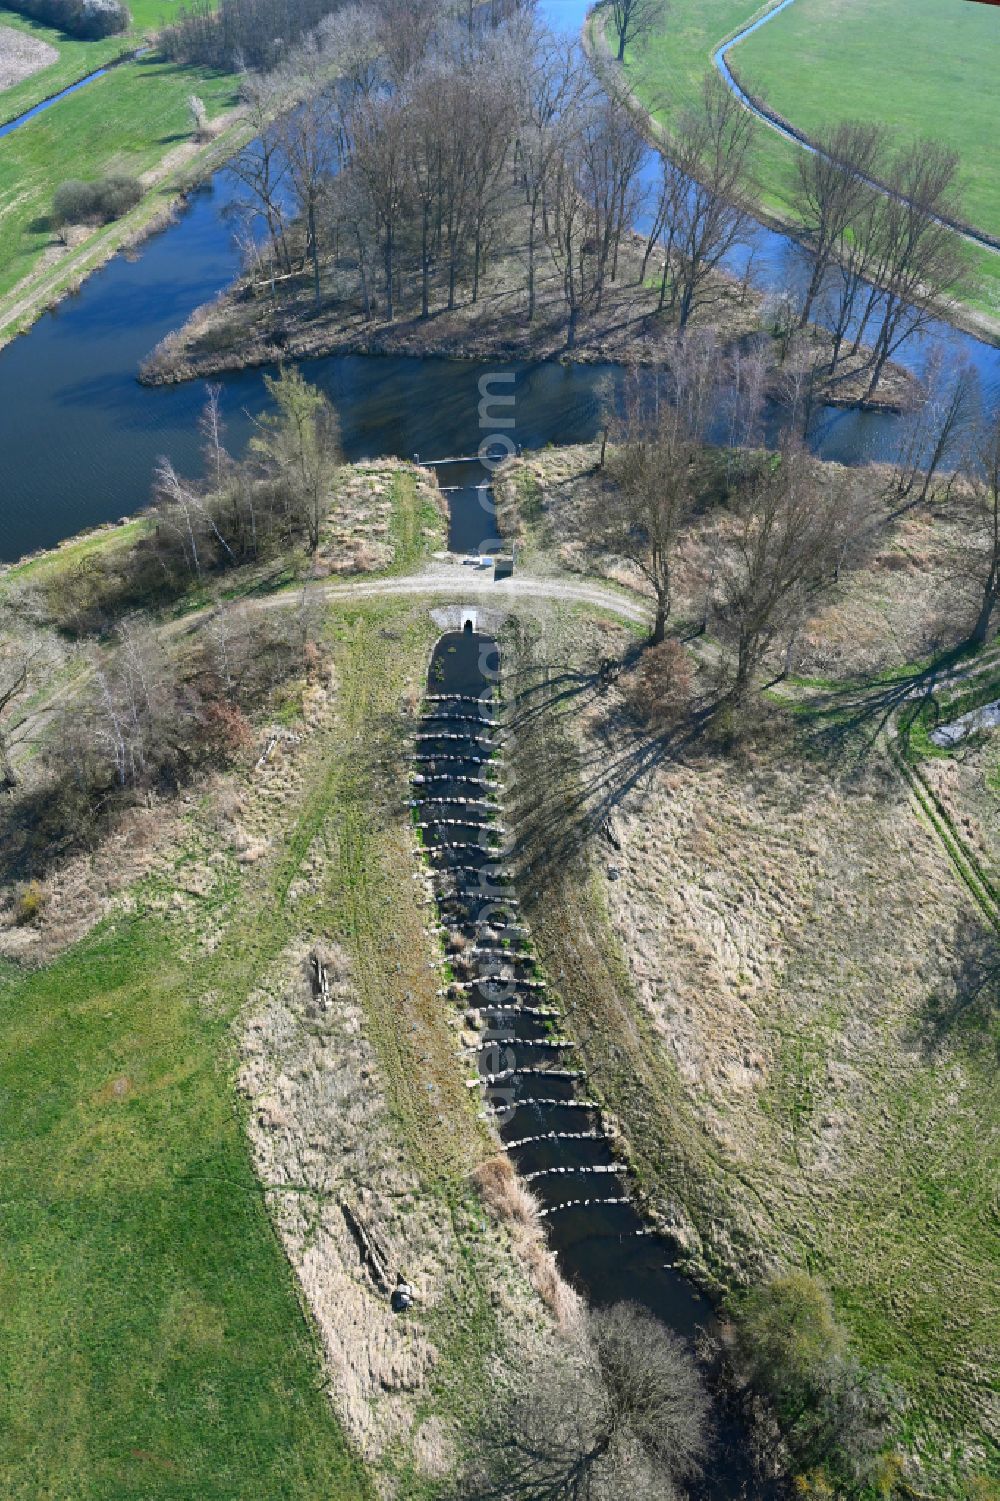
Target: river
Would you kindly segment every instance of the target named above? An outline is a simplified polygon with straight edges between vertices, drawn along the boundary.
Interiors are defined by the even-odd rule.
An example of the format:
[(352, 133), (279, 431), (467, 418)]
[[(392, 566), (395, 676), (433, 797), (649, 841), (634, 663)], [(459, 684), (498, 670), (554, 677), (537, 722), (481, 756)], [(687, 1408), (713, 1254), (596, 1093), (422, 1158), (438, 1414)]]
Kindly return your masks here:
[[(136, 255), (118, 256), (0, 355), (0, 561), (10, 561), (90, 526), (121, 517), (147, 504), (155, 459), (168, 453), (181, 470), (198, 471), (196, 419), (205, 395), (201, 384), (149, 389), (135, 379), (139, 362), (162, 337), (231, 281), (239, 267), (227, 212), (237, 189), (231, 174), (223, 168), (193, 196), (176, 221), (150, 238)], [(469, 362), (328, 356), (308, 363), (309, 377), (325, 389), (340, 411), (347, 457), (467, 452), (478, 445), (478, 381), (485, 368)], [(611, 369), (552, 365), (512, 366), (517, 377), (514, 438), (524, 446), (586, 439), (594, 434), (616, 375)], [(896, 419), (872, 414), (828, 410), (817, 427), (817, 448), (827, 456), (853, 463), (892, 454)], [(800, 275), (805, 262), (801, 248), (788, 237), (760, 226), (751, 245), (734, 251), (729, 267), (740, 275), (751, 252), (756, 276), (765, 287), (781, 288)], [(993, 400), (1000, 394), (1000, 350), (940, 324), (906, 350), (907, 361), (919, 368), (933, 343), (944, 343), (951, 358), (972, 362)], [(230, 446), (240, 452), (264, 399), (260, 370), (221, 377)], [(586, 14), (586, 0), (541, 0), (540, 12), (555, 28), (578, 33)]]

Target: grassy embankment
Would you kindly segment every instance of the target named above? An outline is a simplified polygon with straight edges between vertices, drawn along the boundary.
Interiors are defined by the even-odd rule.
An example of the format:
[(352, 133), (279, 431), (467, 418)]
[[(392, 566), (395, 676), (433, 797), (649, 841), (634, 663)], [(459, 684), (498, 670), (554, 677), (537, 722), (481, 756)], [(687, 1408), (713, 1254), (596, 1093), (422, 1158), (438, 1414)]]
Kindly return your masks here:
[[(998, 127), (993, 70), (986, 63), (999, 47), (994, 15), (985, 7), (967, 5), (947, 14), (931, 0), (881, 0), (863, 7), (825, 6), (818, 0), (799, 0), (733, 51), (729, 60), (745, 85), (766, 95), (768, 104), (806, 132), (841, 118), (880, 118), (904, 140), (920, 135), (940, 139), (960, 152), (962, 201), (967, 220), (991, 233), (1000, 233), (1000, 203), (992, 170), (992, 143)], [(683, 0), (671, 5), (663, 28), (625, 54), (629, 83), (643, 105), (668, 132), (672, 119), (695, 100), (716, 48), (763, 10), (752, 0)], [(753, 154), (759, 202), (765, 214), (781, 222), (792, 222), (790, 195), (797, 146), (762, 125)], [(1000, 254), (967, 245), (968, 283), (958, 299), (988, 338), (1000, 339)], [(608, 13), (599, 10), (597, 24), (610, 28)], [(906, 67), (890, 64), (905, 57)]]
[[(0, 157), (0, 203), (5, 208), (0, 223), (0, 299), (14, 290), (56, 243), (49, 219), (52, 196), (59, 183), (71, 177), (91, 179), (112, 171), (135, 176), (158, 172), (168, 155), (192, 141), (192, 127), (186, 99), (191, 92), (200, 94), (213, 120), (237, 104), (237, 84), (234, 76), (181, 67), (152, 57), (122, 65), (31, 121), (5, 139)], [(161, 208), (170, 190), (160, 183), (150, 196)], [(137, 224), (131, 214), (110, 229), (133, 232)], [(73, 252), (56, 248), (57, 258), (69, 260)], [(139, 222), (150, 198), (135, 212)], [(92, 237), (108, 237), (108, 230), (96, 230)], [(0, 300), (0, 323), (5, 321), (4, 303)]]
[[(439, 1196), (454, 1224), (461, 1262), (447, 1296), (423, 1317), (439, 1353), (424, 1410), (457, 1420), (467, 1416), (498, 1332), (475, 1248), (486, 1227), (471, 1213), (467, 1172), (488, 1149), (455, 1061), (455, 1037), (442, 1013), (412, 872), (411, 834), (403, 805), (406, 745), (400, 715), (403, 702), (416, 702), (435, 628), (420, 605), (367, 603), (330, 610), (326, 623), (336, 685), (336, 720), (311, 740), (297, 806), (275, 800), (272, 848), (249, 869), (220, 848), (209, 800), (193, 800), (170, 864), (135, 890), (130, 908), (43, 970), (0, 970), (5, 1130), (4, 1328), (0, 1336), (5, 1370), (3, 1491), (8, 1496), (227, 1498), (364, 1498), (369, 1482), (348, 1452), (325, 1393), (318, 1349), (252, 1171), (235, 1098), (234, 1024), (254, 987), (290, 944), (318, 931), (345, 948), (397, 1125), (399, 1150), (423, 1192)], [(388, 1464), (401, 1472), (407, 1497), (430, 1495), (434, 1487), (409, 1471), (404, 1447)], [(294, 889), (305, 861), (311, 873), (307, 899)], [(208, 888), (197, 874), (208, 862), (216, 875)]]
[[(998, 1320), (991, 1289), (996, 1245), (989, 1211), (997, 1162), (989, 1142), (996, 1098), (992, 1041), (956, 1030), (928, 1043), (926, 1025), (937, 995), (950, 995), (950, 922), (980, 933), (951, 854), (890, 779), (851, 795), (783, 734), (749, 766), (652, 764), (651, 779), (633, 800), (606, 786), (624, 854), (597, 840), (575, 851), (559, 842), (556, 860), (545, 854), (589, 800), (580, 790), (597, 777), (595, 748), (566, 711), (565, 692), (553, 691), (551, 705), (516, 739), (518, 784), (531, 789), (521, 814), (534, 860), (525, 909), (547, 972), (556, 975), (595, 1088), (624, 1128), (649, 1202), (687, 1247), (691, 1264), (724, 1293), (776, 1266), (803, 1265), (828, 1284), (861, 1359), (885, 1367), (907, 1396), (897, 1439), (922, 1467), (924, 1488), (954, 1496), (971, 1475), (1000, 1469), (989, 1413)], [(546, 656), (520, 661), (521, 687), (544, 681)], [(995, 765), (985, 793), (987, 820), (997, 818), (1000, 786)], [(623, 870), (621, 885), (605, 880), (605, 861)]]
[[(215, 168), (241, 144), (243, 124), (232, 112), (239, 101), (236, 76), (198, 67), (180, 67), (157, 58), (155, 52), (135, 62), (126, 62), (5, 137), (0, 155), (0, 344), (19, 332), (118, 249), (133, 242), (164, 217), (180, 191)], [(7, 120), (143, 43), (177, 8), (177, 0), (140, 0), (132, 6), (133, 28), (128, 34), (99, 41), (78, 41), (7, 11), (0, 11), (0, 25), (24, 30), (57, 48), (59, 59), (0, 95), (0, 119)], [(62, 245), (50, 226), (49, 215), (54, 188), (69, 177), (94, 178), (110, 171), (142, 176), (148, 192), (136, 209), (111, 225), (72, 234), (71, 246)], [(219, 134), (212, 142), (196, 143), (186, 101), (192, 92), (202, 98)]]
[[(992, 1289), (996, 1247), (991, 1208), (996, 1169), (996, 1018), (962, 966), (989, 950), (998, 904), (987, 908), (969, 883), (1000, 891), (1000, 749), (996, 737), (922, 764), (917, 787), (872, 735), (900, 679), (918, 676), (898, 663), (860, 680), (800, 681), (726, 754), (696, 743), (679, 756), (629, 719), (616, 690), (599, 694), (587, 669), (626, 644), (617, 627), (600, 634), (582, 623), (532, 639), (510, 631), (505, 639), (516, 806), (508, 810), (533, 869), (520, 890), (542, 962), (565, 1002), (595, 1090), (622, 1124), (650, 1204), (676, 1232), (692, 1266), (724, 1294), (781, 1266), (804, 1266), (828, 1284), (860, 1358), (886, 1369), (907, 1396), (897, 1432), (917, 1490), (958, 1496), (975, 1474), (1000, 1474), (991, 1409), (1000, 1316)], [(937, 561), (905, 531), (879, 549), (878, 563), (854, 577), (809, 634), (816, 646), (846, 618), (862, 636), (868, 610), (893, 618), (890, 589), (912, 603), (924, 589), (919, 573)], [(524, 473), (518, 486), (529, 544), (545, 545), (549, 504), (561, 506), (566, 486), (553, 453), (553, 489)], [(981, 659), (974, 702), (995, 693), (996, 655)], [(944, 715), (971, 706), (965, 693), (944, 698)]]
[(0, 92), (0, 124), (5, 123), (117, 58), (134, 50), (161, 24), (180, 8), (180, 0), (135, 0), (130, 9), (133, 24), (129, 31), (112, 37), (93, 40), (82, 40), (13, 11), (0, 7), (0, 28), (9, 27), (54, 47), (59, 57), (19, 82)]
[(187, 615), (220, 599), (230, 601), (276, 592), (293, 583), (327, 575), (372, 577), (410, 572), (447, 543), (448, 520), (444, 497), (422, 471), (401, 461), (389, 460), (343, 466), (336, 482), (333, 512), (322, 528), (316, 556), (310, 557), (302, 547), (293, 547), (262, 562), (206, 576), (192, 576), (183, 592), (154, 600), (136, 598), (130, 584), (135, 554), (149, 539), (155, 526), (150, 516), (140, 514), (121, 524), (107, 524), (0, 570), (0, 590), (8, 585), (33, 587), (62, 610), (70, 599), (83, 610), (107, 596), (106, 608), (116, 610), (157, 606), (162, 614)]

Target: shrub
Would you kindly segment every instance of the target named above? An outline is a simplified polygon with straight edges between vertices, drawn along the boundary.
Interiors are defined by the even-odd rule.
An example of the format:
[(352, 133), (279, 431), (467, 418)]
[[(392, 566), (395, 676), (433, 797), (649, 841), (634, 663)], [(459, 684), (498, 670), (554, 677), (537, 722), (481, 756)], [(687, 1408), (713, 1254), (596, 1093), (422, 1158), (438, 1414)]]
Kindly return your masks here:
[(203, 100), (197, 95), (192, 93), (188, 98), (187, 105), (192, 124), (193, 133), (198, 141), (209, 141), (215, 133), (213, 125), (209, 120), (206, 107)]
[(137, 179), (121, 174), (111, 174), (102, 179), (92, 181), (68, 180), (59, 185), (53, 197), (52, 219), (57, 228), (70, 224), (104, 224), (119, 218), (138, 204), (143, 195), (142, 185)]
[(93, 184), (71, 178), (58, 186), (53, 197), (52, 218), (54, 224), (59, 227), (69, 224), (86, 222), (93, 211), (94, 201)]
[(33, 880), (22, 891), (16, 905), (15, 912), (15, 919), (18, 925), (25, 926), (32, 924), (40, 916), (45, 904), (45, 894), (39, 882)]
[(693, 679), (689, 657), (679, 642), (669, 639), (647, 648), (625, 686), (625, 696), (630, 708), (636, 716), (656, 729), (665, 729), (682, 719), (688, 708), (692, 697)]
[(818, 1499), (833, 1495), (858, 1495), (878, 1485), (880, 1477), (891, 1473), (887, 1445), (899, 1407), (899, 1396), (881, 1372), (865, 1369), (848, 1350), (846, 1334), (836, 1320), (828, 1291), (805, 1272), (791, 1272), (749, 1292), (742, 1301), (736, 1332), (736, 1351), (742, 1373), (772, 1401), (790, 1447), (802, 1469), (798, 1484), (799, 1495)]
[(48, 25), (56, 27), (73, 36), (88, 39), (97, 39), (121, 33), (129, 29), (132, 17), (121, 0), (6, 0), (11, 9)]
[(125, 5), (118, 0), (82, 0), (77, 9), (75, 25), (76, 34), (86, 38), (95, 39), (117, 34), (126, 31), (131, 23), (131, 16)]

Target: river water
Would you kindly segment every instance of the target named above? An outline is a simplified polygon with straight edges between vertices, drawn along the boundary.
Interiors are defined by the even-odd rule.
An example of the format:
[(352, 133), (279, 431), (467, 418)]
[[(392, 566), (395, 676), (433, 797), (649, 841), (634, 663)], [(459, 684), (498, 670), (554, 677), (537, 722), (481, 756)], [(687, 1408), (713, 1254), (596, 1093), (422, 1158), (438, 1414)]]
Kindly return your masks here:
[[(140, 386), (135, 377), (139, 362), (163, 336), (229, 283), (239, 268), (227, 212), (237, 188), (224, 168), (194, 194), (176, 222), (151, 238), (136, 255), (117, 257), (0, 355), (0, 561), (9, 561), (89, 526), (128, 514), (147, 503), (155, 458), (166, 452), (181, 470), (198, 472), (196, 420), (205, 395), (201, 384), (153, 389)], [(466, 362), (329, 356), (308, 363), (308, 376), (326, 390), (340, 412), (348, 458), (382, 454), (435, 456), (476, 450), (480, 440), (478, 382), (486, 367)], [(551, 365), (515, 367), (514, 439), (526, 447), (593, 437), (617, 376), (609, 368)], [(829, 410), (818, 425), (817, 446), (825, 455), (851, 462), (889, 455), (894, 445), (893, 417)], [(730, 267), (740, 275), (751, 252), (756, 276), (765, 287), (783, 288), (803, 272), (803, 252), (790, 238), (760, 227), (751, 246), (734, 251)], [(933, 342), (944, 343), (952, 358), (972, 362), (993, 399), (1000, 393), (1000, 351), (941, 324), (905, 352), (913, 366), (920, 366)], [(260, 370), (221, 377), (231, 449), (240, 453), (264, 398)], [(585, 0), (541, 0), (540, 12), (554, 27), (578, 33), (586, 13)]]

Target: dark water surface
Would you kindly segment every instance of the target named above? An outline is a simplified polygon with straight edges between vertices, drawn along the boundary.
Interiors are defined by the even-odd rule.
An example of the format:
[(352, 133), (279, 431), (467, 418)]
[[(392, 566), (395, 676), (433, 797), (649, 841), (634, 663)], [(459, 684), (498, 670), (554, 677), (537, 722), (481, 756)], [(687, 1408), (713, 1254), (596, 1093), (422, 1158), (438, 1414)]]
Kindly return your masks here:
[[(467, 1057), (467, 1077), (481, 1077), (484, 1108), (492, 1112), (518, 1171), (528, 1177), (563, 1272), (592, 1306), (631, 1300), (642, 1304), (689, 1342), (716, 1323), (711, 1303), (674, 1267), (671, 1243), (648, 1229), (630, 1199), (627, 1175), (621, 1174), (598, 1109), (587, 1102), (587, 1080), (564, 1077), (580, 1065), (554, 1019), (538, 1013), (552, 1007), (547, 990), (540, 987), (515, 892), (489, 828), (501, 811), (488, 761), (500, 745), (495, 690), (501, 676), (498, 642), (472, 628), (444, 634), (433, 653), (415, 765), (414, 800), (456, 981), (444, 1005), (476, 1009), (482, 1048)], [(747, 1434), (739, 1418), (717, 1405), (713, 1446), (704, 1479), (692, 1487), (692, 1496), (719, 1501), (745, 1496), (761, 1501), (775, 1490), (754, 1477)]]
[[(147, 504), (154, 460), (166, 452), (183, 472), (198, 472), (196, 421), (205, 396), (202, 384), (154, 389), (140, 387), (135, 378), (139, 362), (161, 338), (233, 279), (239, 264), (226, 211), (237, 189), (231, 174), (223, 168), (197, 192), (174, 223), (150, 239), (134, 257), (117, 257), (0, 355), (0, 561), (8, 561), (94, 524), (118, 518)], [(307, 363), (309, 377), (325, 388), (340, 411), (348, 457), (384, 454), (427, 456), (475, 451), (482, 438), (479, 380), (488, 367), (469, 362), (333, 356)], [(616, 377), (609, 368), (551, 365), (516, 368), (515, 439), (525, 447), (593, 437)], [(820, 422), (816, 445), (825, 455), (854, 463), (893, 452), (896, 423), (891, 417), (831, 411)], [(1000, 391), (1000, 351), (939, 324), (906, 352), (918, 368), (935, 342), (976, 366), (988, 394)], [(264, 397), (260, 370), (221, 377), (231, 450), (240, 453)], [(802, 273), (803, 255), (794, 241), (761, 227), (752, 248), (756, 275), (766, 287), (786, 287)], [(586, 10), (585, 0), (544, 0), (539, 9), (552, 25), (578, 31)], [(741, 272), (750, 251), (742, 248), (731, 259), (732, 270)]]

